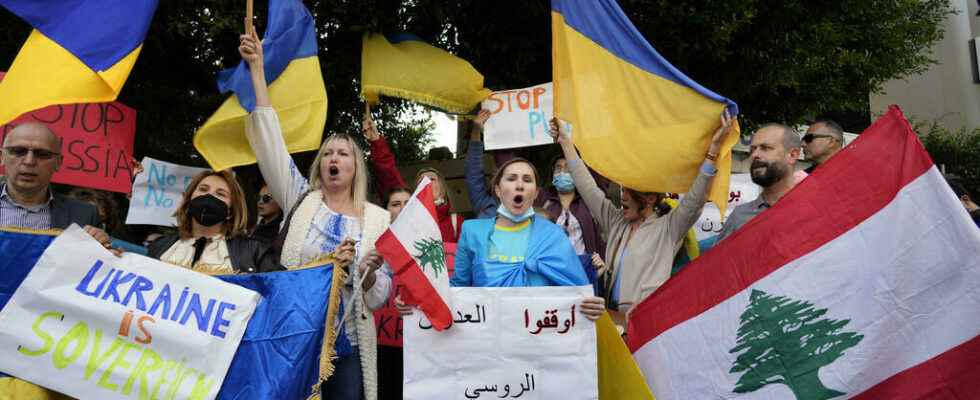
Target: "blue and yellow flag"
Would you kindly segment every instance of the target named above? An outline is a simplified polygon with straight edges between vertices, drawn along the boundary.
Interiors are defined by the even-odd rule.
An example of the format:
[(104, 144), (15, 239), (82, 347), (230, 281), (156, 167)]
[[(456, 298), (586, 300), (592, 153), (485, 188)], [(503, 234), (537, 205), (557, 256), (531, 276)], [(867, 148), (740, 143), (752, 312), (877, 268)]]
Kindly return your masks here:
[[(718, 128), (720, 115), (726, 109), (734, 116), (739, 112), (735, 103), (699, 85), (665, 60), (640, 34), (614, 0), (552, 0), (553, 76), (555, 93), (554, 104), (555, 115), (573, 124), (573, 139), (584, 160), (599, 173), (625, 186), (642, 191), (684, 193), (688, 191), (705, 157), (713, 132)], [(731, 158), (730, 151), (739, 136), (734, 133), (725, 140), (717, 165), (719, 172), (713, 183), (709, 197), (724, 212), (727, 203)]]
[(474, 110), (479, 103), (492, 93), (484, 87), (484, 78), (470, 63), (434, 46), (411, 34), (402, 33), (396, 35), (366, 34), (363, 39), (361, 85), (361, 96), (370, 104), (377, 103), (382, 95), (410, 100), (454, 114), (467, 114)]
[[(294, 399), (317, 398), (319, 394), (318, 385), (333, 372), (332, 359), (337, 330), (332, 327), (340, 310), (340, 288), (346, 276), (343, 272), (336, 273), (333, 264), (325, 265), (281, 272), (217, 276), (224, 281), (258, 292), (262, 297), (255, 310), (226, 375), (216, 399)], [(55, 231), (30, 231), (2, 228), (0, 233), (0, 299), (1, 311), (55, 237)], [(0, 373), (0, 399), (66, 399), (70, 397)]]
[(0, 4), (32, 25), (34, 29), (16, 57), (0, 86), (0, 125), (7, 123), (26, 112), (56, 104), (107, 102), (116, 100), (137, 58), (157, 5), (157, 0), (71, 0), (49, 1), (25, 0), (0, 0)]
[[(36, 262), (54, 239), (58, 231), (37, 231), (3, 227), (0, 231), (0, 284), (0, 310), (2, 310), (31, 270)], [(15, 399), (54, 400), (71, 399), (69, 397), (22, 380), (14, 378), (0, 372), (0, 400)]]
[[(300, 0), (270, 0), (268, 24), (263, 40), (264, 67), (272, 104), (278, 115), (287, 147), (290, 153), (315, 150), (320, 146), (327, 113), (327, 95), (317, 55), (318, 51), (314, 21), (312, 16)], [(218, 75), (218, 85), (221, 92), (235, 92), (233, 96), (226, 100), (195, 134), (194, 141), (195, 148), (203, 155), (213, 169), (220, 170), (254, 163), (256, 159), (253, 151), (245, 136), (245, 119), (255, 106), (255, 96), (247, 65), (243, 60), (236, 68), (221, 71)]]

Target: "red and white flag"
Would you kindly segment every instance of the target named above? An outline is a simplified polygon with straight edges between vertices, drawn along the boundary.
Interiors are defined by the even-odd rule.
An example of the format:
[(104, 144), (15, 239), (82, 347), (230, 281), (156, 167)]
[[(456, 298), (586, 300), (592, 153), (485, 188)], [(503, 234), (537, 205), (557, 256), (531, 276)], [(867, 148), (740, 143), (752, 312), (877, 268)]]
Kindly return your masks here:
[(735, 398), (758, 399), (977, 399), (980, 379), (980, 232), (931, 160), (898, 108), (894, 106), (852, 143), (776, 203), (674, 277), (635, 309), (630, 318), (628, 334), (630, 348), (658, 400)]
[(382, 255), (406, 290), (403, 300), (407, 303), (417, 305), (437, 330), (446, 329), (452, 322), (452, 316), (448, 305), (449, 297), (449, 269), (446, 261), (443, 240), (438, 224), (431, 182), (428, 178), (424, 178), (409, 201), (389, 228), (376, 242), (376, 249)]

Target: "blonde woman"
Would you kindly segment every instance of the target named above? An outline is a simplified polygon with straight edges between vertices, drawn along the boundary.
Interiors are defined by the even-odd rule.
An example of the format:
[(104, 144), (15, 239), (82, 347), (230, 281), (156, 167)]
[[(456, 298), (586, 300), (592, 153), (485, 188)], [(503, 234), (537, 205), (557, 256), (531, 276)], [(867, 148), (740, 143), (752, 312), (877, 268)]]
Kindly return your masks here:
[(256, 107), (246, 121), (246, 134), (258, 161), (258, 165), (273, 197), (288, 213), (278, 241), (281, 252), (280, 263), (290, 269), (316, 261), (349, 241), (354, 242), (355, 260), (341, 293), (342, 312), (338, 314), (339, 329), (335, 348), (338, 358), (334, 362), (335, 372), (320, 386), (323, 398), (343, 400), (375, 400), (377, 396), (376, 339), (373, 311), (383, 306), (391, 287), (391, 279), (373, 245), (388, 226), (391, 217), (387, 211), (366, 201), (368, 181), (365, 157), (353, 139), (345, 135), (331, 135), (324, 141), (311, 167), (308, 181), (302, 177), (287, 151), (278, 117), (271, 104), (265, 79), (261, 44), (254, 33), (241, 36), (239, 52), (249, 66), (256, 97)]
[(232, 174), (226, 171), (204, 171), (196, 176), (188, 185), (183, 195), (181, 204), (175, 213), (178, 233), (164, 236), (154, 241), (148, 250), (148, 256), (172, 264), (212, 274), (227, 274), (237, 272), (265, 272), (283, 269), (278, 264), (274, 254), (261, 242), (246, 237), (247, 213), (242, 189)]

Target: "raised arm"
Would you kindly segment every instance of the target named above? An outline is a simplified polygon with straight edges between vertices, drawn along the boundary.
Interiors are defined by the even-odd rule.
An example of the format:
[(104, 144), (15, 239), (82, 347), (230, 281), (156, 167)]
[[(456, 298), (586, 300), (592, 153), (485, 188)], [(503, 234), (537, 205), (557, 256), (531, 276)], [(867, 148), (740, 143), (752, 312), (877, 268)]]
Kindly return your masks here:
[(292, 209), (297, 200), (309, 187), (308, 183), (296, 166), (288, 152), (283, 136), (277, 114), (272, 107), (264, 72), (264, 62), (261, 44), (253, 29), (249, 34), (242, 35), (239, 52), (248, 65), (256, 99), (256, 107), (246, 119), (245, 128), (246, 136), (256, 156), (260, 170), (272, 196), (286, 212)]
[(407, 187), (404, 180), (397, 169), (395, 157), (386, 140), (378, 131), (376, 125), (371, 116), (369, 106), (366, 105), (364, 117), (362, 123), (362, 132), (370, 144), (371, 150), (369, 159), (374, 169), (378, 183), (381, 199), (388, 194), (390, 190), (396, 187)]
[(667, 215), (668, 221), (668, 234), (675, 243), (683, 239), (688, 231), (697, 221), (705, 203), (717, 169), (715, 164), (723, 142), (730, 133), (732, 129), (734, 118), (729, 116), (727, 110), (720, 118), (720, 125), (714, 134), (703, 164), (697, 177), (691, 187), (678, 205), (677, 209), (673, 210)]
[(599, 188), (587, 167), (580, 158), (569, 135), (565, 128), (565, 124), (560, 123), (556, 118), (551, 120), (551, 135), (561, 147), (571, 173), (576, 189), (594, 218), (604, 233), (608, 234), (611, 227), (618, 224), (623, 218), (621, 210), (611, 201), (607, 199), (603, 190)]
[(478, 216), (488, 209), (496, 208), (497, 203), (489, 193), (485, 182), (483, 161), (484, 147), (481, 138), (481, 133), (483, 129), (483, 125), (491, 114), (488, 110), (482, 110), (474, 120), (474, 126), (470, 134), (470, 141), (464, 165), (467, 189), (472, 207), (474, 211)]

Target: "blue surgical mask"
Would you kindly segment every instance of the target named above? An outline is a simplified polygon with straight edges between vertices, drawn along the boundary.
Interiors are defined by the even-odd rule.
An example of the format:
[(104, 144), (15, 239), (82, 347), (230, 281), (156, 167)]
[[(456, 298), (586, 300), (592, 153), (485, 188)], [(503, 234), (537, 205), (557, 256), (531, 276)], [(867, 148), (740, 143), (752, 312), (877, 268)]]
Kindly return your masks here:
[(515, 223), (520, 223), (531, 218), (534, 214), (533, 208), (529, 208), (525, 213), (519, 216), (514, 215), (501, 203), (497, 210), (498, 214), (510, 220)]
[(572, 177), (570, 173), (566, 172), (562, 172), (554, 175), (552, 183), (558, 191), (564, 193), (571, 192), (575, 190), (575, 185)]

